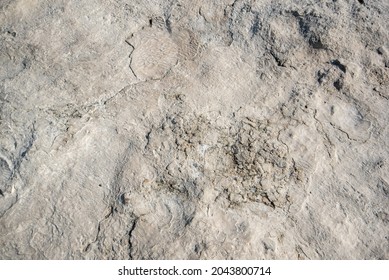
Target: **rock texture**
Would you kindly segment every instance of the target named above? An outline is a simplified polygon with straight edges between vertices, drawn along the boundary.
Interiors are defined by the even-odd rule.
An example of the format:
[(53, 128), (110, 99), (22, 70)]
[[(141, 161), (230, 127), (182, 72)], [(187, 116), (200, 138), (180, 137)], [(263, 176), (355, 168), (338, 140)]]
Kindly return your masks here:
[(106, 0), (74, 1), (1, 0), (0, 8), (0, 259), (389, 259), (389, 69), (389, 2), (385, 0), (297, 0), (213, 0), (174, 1)]

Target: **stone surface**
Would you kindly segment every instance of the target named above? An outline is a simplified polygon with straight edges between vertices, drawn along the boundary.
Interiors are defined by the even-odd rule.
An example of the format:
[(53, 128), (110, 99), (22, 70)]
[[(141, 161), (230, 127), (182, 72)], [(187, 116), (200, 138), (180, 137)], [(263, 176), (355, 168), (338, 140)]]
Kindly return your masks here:
[(342, 1), (290, 0), (155, 1), (121, 0), (61, 1), (2, 0), (0, 7), (0, 259), (389, 259), (389, 253), (389, 39), (389, 4), (387, 0), (368, 1), (346, 0)]

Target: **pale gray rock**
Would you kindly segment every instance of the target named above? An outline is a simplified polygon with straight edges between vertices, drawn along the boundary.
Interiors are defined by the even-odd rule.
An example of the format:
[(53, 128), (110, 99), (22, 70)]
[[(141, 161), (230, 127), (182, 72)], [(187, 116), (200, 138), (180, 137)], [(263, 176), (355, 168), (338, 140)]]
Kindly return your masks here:
[(292, 0), (154, 1), (122, 0), (62, 1), (2, 0), (0, 7), (0, 259), (389, 259), (389, 34), (389, 1), (349, 0), (342, 1)]

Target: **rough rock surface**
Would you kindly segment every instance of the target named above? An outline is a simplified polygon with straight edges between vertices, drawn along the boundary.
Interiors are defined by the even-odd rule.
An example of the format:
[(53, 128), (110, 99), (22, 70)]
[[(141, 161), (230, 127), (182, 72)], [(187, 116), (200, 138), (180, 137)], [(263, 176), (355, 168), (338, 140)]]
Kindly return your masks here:
[(389, 2), (385, 0), (267, 0), (175, 1), (105, 0), (73, 1), (1, 0), (0, 6), (0, 259), (389, 259), (389, 23)]

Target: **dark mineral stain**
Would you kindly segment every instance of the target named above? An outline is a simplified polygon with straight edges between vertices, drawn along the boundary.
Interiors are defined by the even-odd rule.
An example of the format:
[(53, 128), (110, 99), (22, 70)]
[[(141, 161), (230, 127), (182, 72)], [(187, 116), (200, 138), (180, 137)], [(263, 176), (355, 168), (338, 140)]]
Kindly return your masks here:
[(258, 34), (260, 28), (259, 24), (260, 24), (259, 20), (259, 16), (256, 12), (255, 17), (253, 23), (250, 29), (251, 35), (252, 33), (251, 37), (253, 37)]
[(316, 35), (312, 35), (311, 37), (310, 35), (308, 42), (311, 47), (315, 49), (324, 49), (326, 48), (324, 44), (322, 42), (320, 37)]
[(334, 86), (339, 92), (343, 87), (343, 81), (340, 79), (339, 79), (335, 81), (333, 85), (334, 85)]
[(331, 64), (339, 68), (342, 72), (346, 73), (346, 66), (339, 62), (339, 60), (335, 59), (337, 60), (333, 60), (332, 59)]

